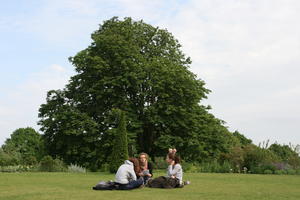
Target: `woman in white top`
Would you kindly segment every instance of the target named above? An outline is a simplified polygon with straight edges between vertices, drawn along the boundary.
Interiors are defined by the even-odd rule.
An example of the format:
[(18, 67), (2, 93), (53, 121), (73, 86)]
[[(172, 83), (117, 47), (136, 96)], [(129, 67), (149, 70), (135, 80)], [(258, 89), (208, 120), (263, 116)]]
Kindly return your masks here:
[(183, 182), (182, 181), (183, 173), (182, 166), (180, 164), (180, 157), (175, 154), (176, 153), (176, 149), (175, 152), (171, 152), (169, 151), (168, 155), (167, 153), (166, 161), (169, 165), (167, 169), (167, 177), (174, 178), (178, 179), (180, 184), (181, 186)]
[(166, 157), (166, 161), (169, 165), (167, 169), (167, 176), (162, 176), (152, 179), (151, 179), (148, 181), (146, 186), (150, 187), (151, 188), (180, 188), (184, 186), (182, 179), (183, 175), (183, 171), (181, 166), (180, 164), (180, 160), (179, 156), (175, 155), (176, 151), (175, 149), (170, 149), (169, 152)]
[(125, 161), (123, 165), (120, 166), (115, 176), (115, 182), (118, 186), (117, 189), (122, 190), (128, 190), (140, 187), (143, 183), (143, 178), (137, 179), (136, 174), (138, 171), (139, 167), (139, 163), (137, 159), (135, 158), (130, 158), (130, 159)]

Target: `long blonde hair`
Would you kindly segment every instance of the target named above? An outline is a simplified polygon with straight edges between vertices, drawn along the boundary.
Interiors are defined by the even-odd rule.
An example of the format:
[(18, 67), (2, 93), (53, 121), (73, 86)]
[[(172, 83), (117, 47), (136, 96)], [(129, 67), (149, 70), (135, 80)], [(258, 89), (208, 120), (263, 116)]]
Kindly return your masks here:
[[(139, 160), (140, 168), (142, 169), (143, 167), (143, 169), (148, 167), (148, 165), (149, 155), (146, 153), (143, 152), (139, 154)], [(146, 162), (144, 163), (141, 162), (140, 158), (143, 154), (146, 158)]]

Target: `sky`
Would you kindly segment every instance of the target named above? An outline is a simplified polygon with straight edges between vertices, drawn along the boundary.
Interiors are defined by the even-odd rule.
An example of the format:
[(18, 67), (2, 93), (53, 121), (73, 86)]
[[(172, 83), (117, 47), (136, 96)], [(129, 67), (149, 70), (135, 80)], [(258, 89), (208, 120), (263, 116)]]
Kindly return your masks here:
[(206, 83), (206, 87), (212, 91), (206, 100), (200, 103), (212, 106), (211, 112), (218, 118), (224, 120), (230, 131), (238, 131), (258, 144), (268, 140), (282, 144), (300, 144), (300, 133), (299, 129), (300, 119), (300, 11), (300, 1), (294, 0), (164, 0), (27, 0), (1, 1), (0, 9), (0, 146), (18, 128), (32, 127), (41, 133), (37, 124), (38, 119), (38, 110), (41, 104), (45, 103), (47, 91), (64, 88), (71, 76), (75, 74), (74, 68), (68, 61), (68, 57), (72, 56), (89, 46), (91, 42), (90, 35), (106, 20), (117, 15), (120, 19), (131, 17), (135, 20), (141, 20), (153, 26), (165, 29), (172, 33), (182, 46), (182, 51), (193, 60), (190, 70)]

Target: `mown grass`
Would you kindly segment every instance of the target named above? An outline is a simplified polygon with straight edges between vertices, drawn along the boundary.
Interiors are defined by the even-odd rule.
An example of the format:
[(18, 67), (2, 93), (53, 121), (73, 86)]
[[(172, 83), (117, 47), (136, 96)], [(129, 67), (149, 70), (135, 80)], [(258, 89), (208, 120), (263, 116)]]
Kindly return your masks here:
[[(145, 188), (128, 191), (94, 191), (90, 188), (101, 180), (110, 180), (114, 178), (114, 175), (106, 173), (91, 173), (83, 174), (61, 173), (0, 173), (0, 200), (66, 200), (70, 199), (75, 200), (95, 200), (99, 199), (103, 200), (107, 199), (112, 200), (139, 200), (143, 199), (166, 200), (183, 199), (191, 200), (195, 199), (208, 200), (261, 200), (280, 200), (278, 199), (296, 200), (300, 200), (300, 175), (258, 175), (236, 174), (215, 174), (193, 173), (186, 173), (183, 178), (192, 182), (191, 184), (181, 189), (155, 189)], [(156, 174), (157, 176), (163, 174)]]

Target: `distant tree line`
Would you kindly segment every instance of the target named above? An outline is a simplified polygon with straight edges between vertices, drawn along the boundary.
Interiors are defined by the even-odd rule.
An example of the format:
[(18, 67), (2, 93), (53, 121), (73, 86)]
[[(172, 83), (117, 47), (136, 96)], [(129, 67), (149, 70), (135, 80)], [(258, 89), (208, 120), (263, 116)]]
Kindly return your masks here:
[[(230, 173), (228, 172), (243, 173), (292, 174), (300, 174), (300, 163), (299, 150), (300, 146), (284, 145), (274, 143), (269, 146), (267, 142), (262, 145), (257, 146), (236, 130), (233, 134), (239, 141), (236, 145), (231, 147), (227, 152), (221, 152), (217, 158), (213, 158), (193, 161), (184, 160), (183, 167), (186, 172), (215, 172)], [(9, 139), (7, 139), (0, 149), (0, 172), (2, 167), (11, 166), (32, 166), (35, 170), (50, 171), (65, 171), (67, 165), (74, 165), (81, 166), (81, 163), (76, 163), (76, 161), (69, 163), (58, 155), (51, 157), (45, 147), (45, 142), (42, 135), (37, 132), (32, 128), (20, 128), (14, 131)], [(113, 140), (114, 144), (111, 150), (110, 160), (105, 163), (97, 169), (106, 171), (115, 172), (120, 164), (128, 157), (128, 150), (126, 132), (126, 124), (124, 112), (118, 110), (114, 110), (115, 121), (117, 125), (112, 131), (115, 139)], [(157, 168), (165, 167), (163, 161), (157, 158), (153, 165)], [(96, 170), (91, 167), (90, 170)], [(88, 165), (93, 167), (93, 164)], [(106, 169), (102, 168), (106, 166)]]

